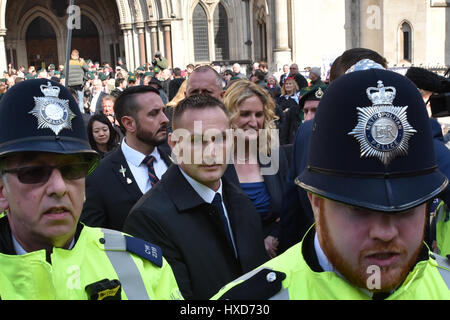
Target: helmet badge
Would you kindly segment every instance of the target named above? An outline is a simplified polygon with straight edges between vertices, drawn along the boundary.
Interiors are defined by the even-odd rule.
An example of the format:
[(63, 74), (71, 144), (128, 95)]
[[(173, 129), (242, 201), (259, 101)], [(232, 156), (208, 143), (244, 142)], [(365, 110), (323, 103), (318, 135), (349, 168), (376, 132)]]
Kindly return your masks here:
[(38, 121), (37, 129), (50, 128), (57, 136), (62, 129), (72, 129), (71, 121), (76, 115), (69, 109), (69, 100), (58, 99), (60, 88), (57, 86), (52, 86), (50, 82), (47, 83), (49, 84), (40, 86), (41, 91), (44, 95), (44, 97), (34, 97), (35, 107), (29, 113), (36, 117)]
[(417, 132), (407, 121), (407, 112), (408, 106), (399, 107), (393, 106), (393, 101), (396, 95), (396, 89), (393, 87), (384, 87), (383, 82), (379, 80), (377, 87), (369, 87), (366, 91), (368, 97), (374, 105), (366, 107), (357, 107), (358, 113), (358, 122), (355, 128), (347, 134), (353, 135), (360, 144), (361, 157), (378, 157), (386, 167), (395, 157), (407, 155), (408, 151), (408, 142), (411, 136)]

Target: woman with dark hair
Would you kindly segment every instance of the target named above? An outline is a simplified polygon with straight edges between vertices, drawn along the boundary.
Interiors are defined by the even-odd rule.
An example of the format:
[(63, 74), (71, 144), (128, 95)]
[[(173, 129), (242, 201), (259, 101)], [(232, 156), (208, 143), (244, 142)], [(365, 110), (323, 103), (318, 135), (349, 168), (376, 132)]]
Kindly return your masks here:
[(89, 142), (92, 148), (100, 154), (100, 158), (102, 158), (109, 152), (113, 150), (118, 146), (120, 139), (118, 134), (107, 117), (103, 114), (99, 113), (91, 116), (88, 123), (87, 127), (87, 131)]

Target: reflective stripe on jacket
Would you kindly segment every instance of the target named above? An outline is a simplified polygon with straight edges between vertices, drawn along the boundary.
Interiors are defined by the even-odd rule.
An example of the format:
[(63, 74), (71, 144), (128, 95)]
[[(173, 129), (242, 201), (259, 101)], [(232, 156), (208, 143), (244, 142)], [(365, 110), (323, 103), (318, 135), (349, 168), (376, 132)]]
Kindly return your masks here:
[[(244, 284), (259, 270), (263, 268), (280, 272), (285, 274), (281, 290), (270, 299), (309, 300), (336, 300), (340, 299), (349, 300), (368, 300), (372, 298), (363, 291), (354, 286), (334, 272), (315, 272), (307, 264), (302, 254), (302, 242), (295, 245), (279, 256), (269, 261), (253, 271), (241, 277), (227, 285), (211, 299), (218, 299), (235, 286)], [(391, 300), (411, 300), (450, 299), (450, 264), (448, 260), (435, 254), (431, 254), (429, 259), (418, 263), (408, 275), (400, 287), (386, 299)], [(244, 299), (252, 299), (252, 296), (248, 296)], [(252, 292), (247, 288), (243, 288), (248, 292)]]
[(71, 250), (59, 248), (54, 248), (50, 257), (51, 263), (47, 262), (45, 249), (21, 255), (12, 255), (0, 254), (0, 299), (79, 299), (84, 300), (89, 298), (85, 288), (87, 286), (105, 279), (112, 280), (119, 280), (121, 284), (121, 299), (182, 299), (170, 265), (163, 258), (161, 268), (148, 260), (126, 251), (124, 235), (116, 231), (84, 226), (77, 241)]
[(441, 256), (445, 257), (450, 254), (450, 210), (446, 204), (442, 200), (441, 202), (436, 210), (436, 240), (438, 249)]

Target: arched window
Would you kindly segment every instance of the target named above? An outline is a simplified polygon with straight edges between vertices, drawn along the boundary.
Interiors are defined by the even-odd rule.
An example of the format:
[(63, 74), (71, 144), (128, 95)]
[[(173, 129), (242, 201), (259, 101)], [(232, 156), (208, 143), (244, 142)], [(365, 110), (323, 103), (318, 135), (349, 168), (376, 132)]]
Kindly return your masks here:
[(209, 59), (208, 29), (208, 25), (206, 13), (200, 4), (197, 4), (194, 10), (193, 15), (193, 27), (194, 49), (194, 56), (196, 61), (208, 61)]
[(412, 29), (409, 23), (405, 22), (403, 22), (400, 28), (400, 54), (401, 60), (403, 60), (411, 62), (412, 60)]
[(215, 50), (215, 60), (229, 60), (229, 53), (228, 30), (228, 19), (227, 14), (223, 5), (219, 3), (216, 8), (214, 14), (214, 28)]
[(26, 32), (26, 46), (28, 58), (28, 65), (35, 66), (37, 70), (44, 68), (51, 64), (57, 65), (59, 61), (58, 60), (57, 52), (55, 48), (57, 48), (57, 41), (55, 32), (53, 28), (45, 18), (38, 16), (30, 23)]

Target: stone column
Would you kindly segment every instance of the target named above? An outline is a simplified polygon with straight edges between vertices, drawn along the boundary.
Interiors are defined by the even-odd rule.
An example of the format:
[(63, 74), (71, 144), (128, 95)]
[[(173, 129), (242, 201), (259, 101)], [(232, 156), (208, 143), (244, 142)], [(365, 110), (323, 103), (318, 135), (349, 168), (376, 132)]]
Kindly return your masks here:
[(146, 61), (150, 63), (151, 63), (152, 59), (153, 59), (152, 54), (151, 35), (150, 26), (149, 28), (148, 22), (147, 22), (144, 29), (145, 33), (146, 51)]
[[(134, 52), (132, 44), (132, 37), (131, 30), (132, 28), (130, 24), (123, 24), (121, 27), (123, 31), (124, 38), (125, 58), (126, 66), (128, 70), (132, 69), (134, 65)], [(130, 43), (131, 40), (131, 45)]]
[(137, 32), (138, 30), (139, 45), (139, 49), (140, 65), (143, 65), (146, 61), (146, 54), (145, 39), (144, 28), (144, 24), (143, 22), (139, 22), (136, 24)]
[(161, 20), (162, 25), (163, 27), (164, 41), (165, 57), (167, 58), (169, 67), (172, 68), (172, 56), (171, 37), (171, 21), (169, 20)]
[(158, 37), (157, 33), (158, 31), (157, 26), (157, 22), (155, 21), (149, 21), (148, 24), (150, 28), (151, 36), (151, 54), (152, 58), (154, 57), (154, 53), (158, 50)]
[[(5, 38), (7, 29), (5, 27), (4, 29), (0, 29), (0, 70), (8, 70), (7, 64), (7, 60), (5, 44)], [(16, 60), (16, 64), (15, 68), (19, 68), (17, 66), (17, 62)]]
[(289, 48), (289, 44), (288, 11), (288, 7), (287, 0), (275, 0), (275, 21), (274, 26), (276, 30), (275, 35), (274, 63), (277, 71), (281, 70), (283, 65), (291, 61), (291, 48)]

